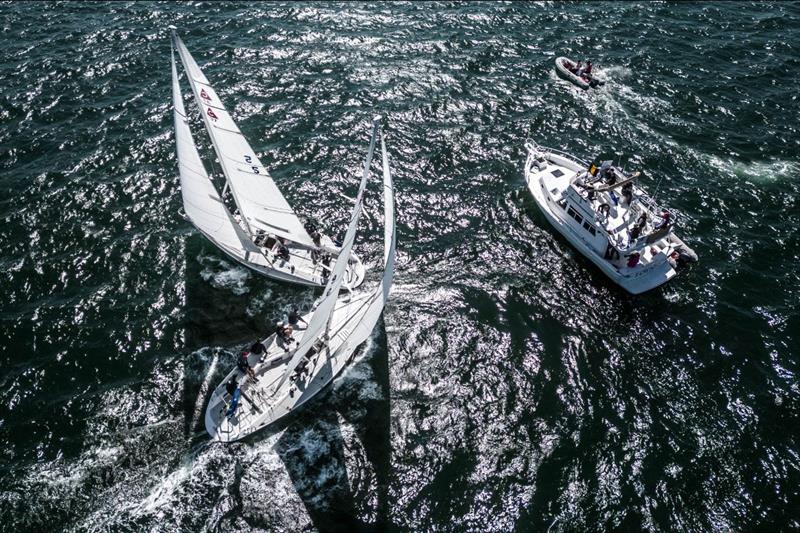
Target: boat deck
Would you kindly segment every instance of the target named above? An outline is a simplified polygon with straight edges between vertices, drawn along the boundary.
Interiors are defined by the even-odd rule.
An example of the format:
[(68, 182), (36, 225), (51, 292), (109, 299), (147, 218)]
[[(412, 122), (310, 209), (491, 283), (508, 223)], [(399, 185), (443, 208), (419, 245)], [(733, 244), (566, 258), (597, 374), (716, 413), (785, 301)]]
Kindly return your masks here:
[[(305, 331), (305, 326), (294, 329), (291, 341), (286, 344), (274, 334), (262, 341), (267, 351), (260, 356), (249, 354), (248, 360), (256, 375), (255, 381), (236, 367), (231, 371), (213, 393), (206, 412), (206, 428), (216, 440), (229, 441), (237, 440), (276, 421), (307, 401), (328, 384), (346, 365), (350, 353), (342, 348), (348, 346), (348, 338), (366, 312), (375, 292), (369, 291), (352, 296), (348, 301), (338, 301), (332, 315), (327, 345), (321, 351), (308, 355), (306, 367), (276, 389)], [(232, 399), (224, 386), (232, 377), (236, 377), (243, 395), (235, 412), (231, 417), (226, 416)], [(307, 321), (312, 317), (310, 313), (302, 318)]]
[[(331, 257), (327, 265), (323, 262), (322, 257), (306, 247), (287, 242), (286, 246), (289, 251), (289, 259), (287, 260), (279, 256), (277, 252), (280, 244), (275, 238), (264, 238), (269, 241), (269, 246), (259, 246), (264, 255), (260, 256), (254, 254), (248, 258), (249, 266), (268, 271), (273, 271), (273, 276), (293, 281), (300, 281), (310, 285), (324, 286), (336, 257)], [(365, 275), (365, 268), (354, 252), (350, 263), (344, 273), (344, 286), (351, 288), (356, 288), (362, 283)], [(328, 235), (323, 235), (321, 241), (322, 246), (329, 249), (334, 249), (338, 248)], [(237, 213), (233, 218), (246, 232), (246, 228)]]
[[(629, 206), (616, 188), (611, 191), (596, 191), (593, 200), (588, 199), (589, 193), (586, 189), (574, 184), (577, 177), (583, 177), (589, 164), (574, 161), (563, 155), (547, 152), (543, 160), (531, 157), (526, 164), (526, 180), (533, 195), (552, 223), (571, 243), (596, 264), (617, 283), (633, 293), (643, 292), (663, 283), (675, 275), (675, 271), (667, 259), (675, 247), (669, 240), (670, 231), (654, 232), (653, 223), (657, 217), (652, 200), (637, 186), (633, 185), (633, 200)], [(631, 242), (630, 232), (643, 211), (647, 211), (649, 219), (640, 236)], [(638, 262), (632, 268), (627, 265), (633, 252), (640, 253)], [(608, 204), (608, 215), (600, 211), (600, 206)]]

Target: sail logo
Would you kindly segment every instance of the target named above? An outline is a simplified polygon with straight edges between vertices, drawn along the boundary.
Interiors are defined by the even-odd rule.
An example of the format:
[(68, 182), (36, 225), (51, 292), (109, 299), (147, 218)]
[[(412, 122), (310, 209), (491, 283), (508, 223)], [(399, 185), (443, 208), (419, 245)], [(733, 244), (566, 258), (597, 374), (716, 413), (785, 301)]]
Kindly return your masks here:
[(200, 95), (204, 100), (209, 101), (211, 100), (210, 96), (206, 93), (205, 88), (201, 89)]
[(212, 120), (216, 121), (218, 118), (217, 116), (210, 107), (207, 110), (207, 114)]

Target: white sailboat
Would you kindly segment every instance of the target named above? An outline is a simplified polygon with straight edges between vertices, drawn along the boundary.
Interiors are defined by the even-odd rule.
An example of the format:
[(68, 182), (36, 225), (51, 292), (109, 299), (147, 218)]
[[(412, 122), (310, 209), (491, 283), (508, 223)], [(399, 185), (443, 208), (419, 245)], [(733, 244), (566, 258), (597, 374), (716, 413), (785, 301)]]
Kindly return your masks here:
[(348, 291), (340, 295), (339, 290), (354, 240), (363, 205), (363, 198), (377, 137), (380, 133), (379, 116), (374, 120), (372, 135), (356, 202), (342, 248), (321, 298), (316, 302), (312, 312), (303, 317), (306, 328), (295, 330), (287, 339), (273, 334), (261, 343), (262, 347), (242, 354), (239, 367), (230, 372), (212, 394), (205, 415), (206, 429), (213, 439), (226, 442), (235, 441), (271, 424), (292, 412), (316, 395), (341, 372), (358, 346), (367, 340), (380, 317), (391, 288), (394, 271), (396, 246), (394, 191), (385, 144), (381, 134), (385, 222), (384, 241), (384, 272), (380, 283), (371, 290)]
[[(188, 125), (173, 50), (172, 61), (172, 76), (179, 172), (186, 216), (197, 229), (229, 256), (248, 267), (267, 276), (285, 281), (314, 286), (325, 286), (331, 271), (330, 263), (341, 251), (330, 238), (318, 232), (312, 224), (301, 221), (283, 196), (179, 37), (172, 27), (173, 45), (179, 55), (226, 180), (222, 195), (218, 193), (202, 163)], [(353, 289), (362, 283), (365, 272), (364, 266), (356, 255), (352, 255), (345, 269), (343, 286)], [(238, 211), (232, 215), (223, 200), (229, 190)]]

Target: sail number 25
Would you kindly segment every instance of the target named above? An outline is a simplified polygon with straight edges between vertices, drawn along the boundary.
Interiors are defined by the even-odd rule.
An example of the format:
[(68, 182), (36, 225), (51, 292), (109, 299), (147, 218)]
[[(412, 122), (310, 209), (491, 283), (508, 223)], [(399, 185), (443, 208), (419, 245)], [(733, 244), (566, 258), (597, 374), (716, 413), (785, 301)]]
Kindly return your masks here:
[(251, 167), (254, 173), (259, 174), (260, 174), (259, 170), (257, 166), (252, 165), (252, 157), (248, 155), (245, 155), (244, 158), (246, 163), (251, 164)]

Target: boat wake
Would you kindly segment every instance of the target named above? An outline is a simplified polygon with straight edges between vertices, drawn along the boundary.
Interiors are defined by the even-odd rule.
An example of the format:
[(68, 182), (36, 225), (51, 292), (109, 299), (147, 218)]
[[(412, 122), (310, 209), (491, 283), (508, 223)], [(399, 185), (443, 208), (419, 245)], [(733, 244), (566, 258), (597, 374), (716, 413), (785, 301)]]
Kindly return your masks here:
[(250, 291), (248, 282), (252, 276), (249, 270), (242, 266), (238, 266), (217, 257), (208, 255), (199, 255), (197, 258), (198, 262), (204, 267), (200, 274), (203, 279), (211, 284), (214, 288), (227, 290), (237, 295), (243, 295)]
[(628, 78), (632, 74), (632, 70), (630, 68), (622, 66), (610, 66), (608, 67), (601, 67), (596, 69), (599, 78), (604, 80), (607, 82)]
[(740, 179), (749, 180), (757, 184), (774, 182), (796, 177), (800, 172), (800, 166), (797, 162), (775, 159), (768, 161), (755, 161), (747, 162), (721, 158), (717, 156), (703, 154), (702, 158), (710, 165), (724, 174), (732, 175)]

